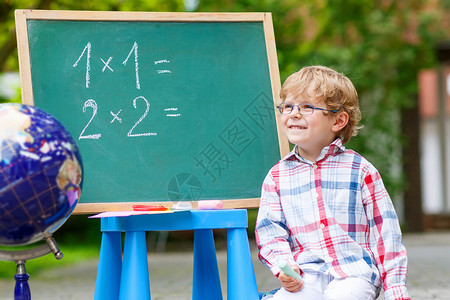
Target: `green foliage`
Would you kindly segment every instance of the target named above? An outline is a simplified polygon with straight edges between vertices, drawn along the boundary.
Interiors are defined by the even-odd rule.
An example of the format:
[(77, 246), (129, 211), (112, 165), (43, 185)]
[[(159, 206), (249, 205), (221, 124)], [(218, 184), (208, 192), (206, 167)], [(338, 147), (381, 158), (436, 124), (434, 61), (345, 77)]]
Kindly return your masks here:
[(64, 9), (77, 10), (85, 10), (108, 11), (183, 11), (184, 7), (182, 0), (152, 0), (148, 1), (136, 0), (96, 0), (84, 1), (62, 0), (54, 0), (50, 6), (51, 9), (58, 10)]
[[(89, 219), (84, 215), (72, 215), (60, 229), (55, 232), (54, 238), (64, 256), (60, 262), (51, 254), (35, 259), (27, 261), (26, 268), (29, 274), (37, 275), (41, 271), (50, 268), (75, 264), (80, 261), (98, 258), (100, 248), (101, 240), (100, 224), (99, 219)], [(13, 278), (16, 268), (14, 262), (0, 261), (0, 278)], [(30, 249), (44, 243), (42, 241), (35, 244), (17, 247), (0, 246), (0, 249), (10, 251)]]
[[(62, 266), (66, 267), (69, 265), (73, 265), (81, 261), (98, 258), (100, 248), (100, 244), (90, 243), (86, 244), (76, 243), (70, 243), (66, 244), (64, 243), (58, 244), (60, 249), (64, 256), (62, 260), (58, 261), (51, 253), (42, 257), (27, 261), (25, 265), (27, 273), (32, 274), (32, 276), (36, 276), (41, 272), (48, 269)], [(16, 266), (15, 262), (5, 261), (0, 261), (0, 278), (4, 278), (14, 280), (13, 277), (16, 272)], [(11, 250), (4, 247), (2, 248), (5, 250)], [(30, 249), (31, 247), (26, 248)]]

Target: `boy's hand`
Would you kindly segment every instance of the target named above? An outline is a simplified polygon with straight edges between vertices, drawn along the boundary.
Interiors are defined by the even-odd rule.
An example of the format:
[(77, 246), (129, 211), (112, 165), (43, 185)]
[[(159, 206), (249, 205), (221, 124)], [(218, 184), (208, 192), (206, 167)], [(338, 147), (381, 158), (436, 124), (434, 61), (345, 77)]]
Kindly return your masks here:
[[(279, 272), (278, 278), (283, 288), (289, 292), (294, 293), (292, 292), (297, 292), (301, 290), (303, 286), (303, 281), (287, 275), (282, 271)], [(296, 273), (300, 274), (300, 269), (296, 266), (292, 266), (292, 267)]]

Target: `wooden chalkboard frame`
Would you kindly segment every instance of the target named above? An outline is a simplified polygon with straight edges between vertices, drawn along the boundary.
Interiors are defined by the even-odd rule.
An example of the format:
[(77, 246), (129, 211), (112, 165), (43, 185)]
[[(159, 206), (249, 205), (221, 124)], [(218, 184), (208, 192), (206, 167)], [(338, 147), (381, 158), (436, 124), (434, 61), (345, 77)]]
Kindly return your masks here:
[[(31, 70), (30, 54), (27, 25), (27, 20), (56, 20), (95, 21), (121, 21), (182, 22), (261, 22), (263, 23), (272, 92), (275, 106), (279, 98), (280, 87), (280, 80), (276, 50), (274, 33), (271, 13), (195, 13), (127, 12), (81, 11), (32, 10), (16, 10), (15, 15), (19, 62), (22, 91), (22, 103), (29, 105), (34, 105)], [(80, 214), (92, 213), (106, 211), (123, 211), (132, 210), (133, 202), (115, 202), (113, 203), (79, 203), (74, 212)], [(254, 208), (259, 206), (259, 198), (252, 198), (250, 199), (233, 199), (224, 201), (224, 208)], [(289, 142), (282, 133), (279, 123), (279, 116), (275, 112), (275, 117), (277, 121), (278, 140), (281, 157), (285, 156), (289, 151)], [(174, 204), (173, 202), (139, 202), (139, 204), (161, 204), (166, 206), (170, 206)], [(193, 203), (195, 208), (198, 203)]]

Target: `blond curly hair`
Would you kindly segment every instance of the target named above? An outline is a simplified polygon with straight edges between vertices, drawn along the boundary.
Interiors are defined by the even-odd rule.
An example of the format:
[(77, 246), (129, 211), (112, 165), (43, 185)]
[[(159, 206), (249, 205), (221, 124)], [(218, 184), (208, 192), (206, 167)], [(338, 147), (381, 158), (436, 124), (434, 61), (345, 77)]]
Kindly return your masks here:
[[(322, 66), (309, 66), (303, 68), (289, 76), (285, 81), (280, 92), (280, 97), (282, 102), (289, 97), (293, 98), (300, 97), (317, 101), (323, 101), (327, 108), (333, 110), (343, 111), (347, 112), (349, 116), (348, 124), (338, 133), (344, 144), (348, 142), (352, 136), (356, 136), (358, 131), (362, 126), (358, 124), (361, 120), (361, 114), (359, 106), (358, 94), (353, 84), (348, 77), (330, 68)], [(328, 114), (328, 112), (323, 113)]]

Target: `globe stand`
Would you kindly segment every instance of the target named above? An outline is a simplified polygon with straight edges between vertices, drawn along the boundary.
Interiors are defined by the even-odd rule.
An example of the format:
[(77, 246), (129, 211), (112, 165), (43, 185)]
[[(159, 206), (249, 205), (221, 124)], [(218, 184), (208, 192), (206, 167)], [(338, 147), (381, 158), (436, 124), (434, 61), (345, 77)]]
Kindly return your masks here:
[(53, 237), (49, 235), (44, 238), (46, 243), (34, 248), (25, 250), (16, 251), (0, 250), (0, 260), (9, 261), (15, 261), (16, 265), (16, 275), (14, 276), (16, 283), (14, 293), (14, 300), (30, 300), (31, 296), (30, 289), (28, 283), (29, 275), (26, 271), (25, 264), (27, 260), (37, 258), (48, 254), (53, 253), (56, 259), (59, 260), (63, 258), (63, 255)]

